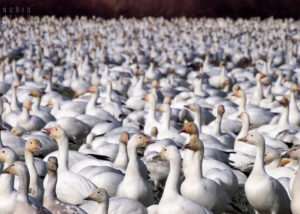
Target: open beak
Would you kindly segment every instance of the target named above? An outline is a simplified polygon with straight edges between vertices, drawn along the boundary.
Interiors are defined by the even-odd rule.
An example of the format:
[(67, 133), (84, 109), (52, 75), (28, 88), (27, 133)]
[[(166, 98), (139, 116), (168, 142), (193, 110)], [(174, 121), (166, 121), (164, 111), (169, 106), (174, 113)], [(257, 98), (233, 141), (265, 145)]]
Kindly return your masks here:
[(186, 127), (184, 127), (178, 131), (179, 133), (186, 132)]
[(190, 145), (188, 144), (185, 145), (181, 148), (186, 149), (190, 149)]
[(191, 105), (189, 104), (185, 105), (184, 106), (184, 107), (190, 109), (191, 107)]
[(155, 141), (150, 138), (146, 137), (145, 136), (147, 145), (154, 143)]
[(7, 130), (6, 128), (1, 125), (0, 126), (0, 131)]
[(90, 196), (88, 196), (83, 199), (85, 200), (91, 200)]
[(41, 146), (39, 145), (35, 145), (35, 149), (40, 150), (38, 151), (42, 151), (43, 150)]
[(53, 128), (43, 128), (42, 131), (47, 134), (51, 134), (50, 133), (52, 129)]

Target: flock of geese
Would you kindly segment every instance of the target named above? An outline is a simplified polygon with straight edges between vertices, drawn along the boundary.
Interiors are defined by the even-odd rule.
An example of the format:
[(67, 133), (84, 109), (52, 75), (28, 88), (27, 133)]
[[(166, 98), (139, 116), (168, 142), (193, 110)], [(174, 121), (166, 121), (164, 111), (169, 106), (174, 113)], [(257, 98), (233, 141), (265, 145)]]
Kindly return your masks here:
[[(1, 17), (0, 29), (0, 123), (0, 160), (1, 164), (0, 185), (0, 214), (28, 214), (41, 213), (66, 214), (84, 213), (98, 214), (168, 214), (245, 213), (233, 200), (242, 188), (255, 214), (300, 214), (300, 175), (297, 171), (300, 158), (300, 116), (298, 95), (300, 80), (300, 23), (292, 19), (245, 19), (176, 18), (168, 20), (161, 18), (127, 19), (123, 18), (106, 20), (94, 17), (57, 18), (46, 16), (26, 19)], [(154, 193), (161, 190), (162, 195), (157, 198)]]

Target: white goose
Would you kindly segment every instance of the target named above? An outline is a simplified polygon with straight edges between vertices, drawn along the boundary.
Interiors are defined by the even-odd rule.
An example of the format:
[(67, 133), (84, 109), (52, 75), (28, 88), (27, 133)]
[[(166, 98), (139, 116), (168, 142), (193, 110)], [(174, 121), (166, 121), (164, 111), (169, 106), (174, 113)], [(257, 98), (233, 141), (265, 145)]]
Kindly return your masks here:
[[(291, 201), (291, 209), (293, 214), (297, 214), (300, 213), (300, 204), (299, 206), (300, 196), (299, 192), (300, 184), (300, 178), (299, 167), (300, 165), (298, 165), (298, 168), (293, 179), (293, 182), (290, 182), (290, 187)], [(295, 160), (300, 160), (300, 146), (298, 145), (296, 145), (291, 148), (287, 154), (288, 156), (289, 157)]]
[(92, 200), (95, 202), (89, 202), (81, 206), (87, 213), (109, 214), (122, 214), (126, 213), (139, 214), (147, 214), (147, 211), (145, 207), (139, 202), (133, 199), (122, 197), (117, 197), (109, 198), (109, 197), (105, 189), (101, 188), (96, 188), (89, 196), (84, 199), (88, 200)]
[(153, 194), (152, 190), (150, 186), (146, 180), (141, 174), (139, 167), (137, 154), (136, 149), (139, 147), (145, 147), (151, 140), (140, 134), (134, 134), (131, 138), (128, 143), (127, 148), (129, 159), (129, 161), (124, 179), (120, 184), (116, 196), (127, 197), (135, 199), (141, 202), (145, 206), (149, 206), (153, 204)]
[(245, 190), (246, 196), (249, 202), (254, 208), (256, 213), (268, 212), (274, 214), (286, 214), (291, 213), (290, 206), (290, 200), (288, 195), (286, 191), (282, 185), (275, 179), (267, 175), (264, 165), (265, 143), (263, 136), (255, 132), (256, 133), (251, 133), (244, 137), (239, 140), (256, 146), (257, 152), (254, 166), (252, 171), (245, 185)]
[[(84, 197), (89, 196), (87, 195), (97, 187), (90, 181), (82, 176), (69, 171), (68, 163), (69, 159), (68, 154), (69, 153), (68, 148), (68, 139), (64, 130), (59, 126), (54, 126), (56, 127), (45, 129), (50, 132), (50, 136), (55, 139), (58, 144), (59, 151), (58, 152), (58, 165), (59, 163), (58, 172), (58, 180), (56, 189), (58, 198), (62, 201), (68, 203), (75, 205), (84, 203)], [(47, 176), (44, 181), (44, 183), (47, 182)]]
[(29, 180), (29, 173), (27, 168), (24, 162), (18, 161), (11, 163), (6, 169), (4, 169), (1, 173), (5, 173), (19, 176), (19, 187), (17, 193), (17, 198), (14, 211), (13, 213), (16, 214), (32, 213), (35, 214), (47, 214), (46, 210), (40, 207), (38, 207), (34, 205), (29, 202), (28, 192)]
[(232, 200), (230, 198), (221, 186), (212, 180), (207, 178), (203, 176), (202, 169), (202, 164), (204, 153), (204, 148), (203, 144), (201, 140), (195, 137), (190, 139), (189, 143), (184, 146), (184, 148), (192, 150), (194, 153), (193, 162), (191, 162), (189, 167), (193, 168), (193, 172), (187, 175), (185, 179), (181, 185), (180, 191), (182, 195), (195, 201), (206, 207), (206, 208), (211, 210), (215, 213), (220, 213), (226, 210), (234, 212), (229, 204)]
[(40, 177), (38, 176), (35, 164), (34, 165), (33, 153), (36, 151), (41, 151), (42, 149), (40, 142), (34, 139), (30, 139), (26, 141), (25, 146), (25, 162), (28, 168), (30, 177), (29, 190), (29, 194), (40, 201), (44, 200), (43, 199), (43, 194), (44, 190), (43, 187), (43, 183)]
[(57, 171), (58, 167), (57, 158), (55, 157), (49, 157), (46, 165), (48, 173), (47, 174), (48, 178), (47, 182), (44, 183), (45, 192), (44, 193), (43, 202), (43, 206), (48, 209), (51, 213), (55, 214), (68, 213), (81, 214), (85, 214), (85, 212), (81, 209), (80, 208), (70, 204), (64, 203), (58, 199), (57, 200), (56, 192), (55, 187), (56, 189), (57, 179)]
[(196, 202), (180, 195), (179, 192), (178, 186), (181, 168), (181, 159), (180, 154), (178, 150), (175, 146), (170, 146), (163, 147), (163, 149), (158, 155), (164, 160), (169, 161), (170, 165), (170, 171), (166, 183), (163, 194), (158, 206), (157, 210), (157, 214), (164, 214), (169, 212), (179, 214), (195, 214), (193, 213), (202, 214), (213, 213), (207, 209)]

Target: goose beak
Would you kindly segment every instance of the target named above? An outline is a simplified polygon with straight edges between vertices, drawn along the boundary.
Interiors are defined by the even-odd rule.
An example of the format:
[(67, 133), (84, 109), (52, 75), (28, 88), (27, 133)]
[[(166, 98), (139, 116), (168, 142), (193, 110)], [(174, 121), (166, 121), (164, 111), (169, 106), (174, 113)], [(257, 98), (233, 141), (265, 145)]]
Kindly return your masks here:
[(6, 128), (1, 125), (0, 126), (0, 131), (7, 130)]
[(147, 145), (154, 143), (155, 141), (150, 138), (146, 137), (145, 136)]
[(42, 151), (43, 150), (41, 146), (39, 145), (35, 145), (35, 149), (40, 150), (38, 151)]
[(189, 104), (185, 105), (184, 106), (184, 107), (190, 109), (191, 107), (191, 105)]
[(239, 137), (238, 141), (247, 142), (247, 136), (244, 137), (240, 138)]
[(181, 148), (186, 149), (190, 149), (190, 145), (188, 144), (185, 145)]
[(90, 196), (88, 196), (83, 199), (84, 200), (91, 200)]
[(186, 127), (184, 127), (177, 132), (179, 133), (186, 132)]
[(47, 134), (51, 134), (50, 133), (52, 129), (53, 128), (43, 128), (42, 131), (43, 132)]

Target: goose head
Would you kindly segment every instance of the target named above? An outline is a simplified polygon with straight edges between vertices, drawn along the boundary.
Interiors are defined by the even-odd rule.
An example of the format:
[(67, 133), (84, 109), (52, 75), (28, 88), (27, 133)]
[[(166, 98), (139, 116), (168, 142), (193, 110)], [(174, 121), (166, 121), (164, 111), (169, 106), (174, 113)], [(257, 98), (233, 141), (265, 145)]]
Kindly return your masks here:
[(10, 130), (10, 134), (11, 133), (17, 136), (21, 136), (26, 133), (26, 130), (24, 128), (17, 126), (18, 127), (14, 127)]
[(142, 100), (144, 100), (150, 102), (154, 102), (155, 98), (153, 95), (154, 94), (149, 93), (147, 94), (143, 97), (142, 96)]
[(152, 88), (157, 88), (155, 89), (159, 88), (159, 84), (158, 80), (153, 80), (152, 82), (152, 86), (151, 84)]
[(93, 94), (97, 93), (99, 89), (98, 88), (97, 86), (90, 86), (87, 90), (86, 92), (89, 92)]
[(156, 138), (158, 134), (158, 130), (157, 127), (152, 127), (151, 131), (151, 135), (152, 139), (155, 139)]
[(3, 174), (7, 174), (18, 175), (21, 173), (19, 172), (24, 172), (26, 167), (25, 163), (21, 161), (16, 161), (14, 162), (7, 167), (7, 168), (2, 171)]
[(186, 133), (191, 134), (189, 135), (196, 134), (198, 133), (198, 129), (195, 123), (193, 122), (189, 122), (185, 124), (183, 128), (179, 130), (179, 133), (183, 132)]
[(253, 133), (250, 133), (246, 136), (239, 139), (237, 140), (240, 141), (241, 141), (249, 144), (258, 146), (264, 143), (264, 139), (262, 135), (256, 132), (251, 132)]
[(300, 87), (298, 86), (296, 85), (298, 84), (292, 84), (291, 87), (291, 91), (293, 92), (300, 91)]
[(148, 143), (149, 144), (151, 142), (153, 142), (152, 139), (149, 138), (141, 134), (135, 134), (130, 138), (129, 143), (130, 144), (134, 145), (138, 148), (146, 147)]
[(22, 82), (18, 81), (19, 80), (14, 80), (12, 84), (12, 87), (15, 88), (16, 88), (23, 85)]
[(171, 97), (168, 96), (164, 98), (163, 102), (164, 104), (168, 104), (171, 105), (172, 101)]
[(260, 72), (256, 74), (256, 81), (259, 81), (265, 77), (266, 77), (266, 74), (262, 73), (260, 73)]
[(32, 102), (29, 100), (25, 101), (23, 104), (23, 108), (29, 111), (32, 110)]
[(289, 99), (288, 101), (287, 97), (284, 97), (278, 101), (282, 106), (287, 107), (289, 104)]
[(16, 155), (13, 150), (7, 147), (8, 148), (0, 148), (0, 161), (5, 163), (6, 162), (13, 162), (15, 159)]
[(39, 98), (41, 95), (40, 91), (38, 89), (34, 89), (30, 92), (29, 96), (33, 96), (34, 97)]
[(108, 198), (109, 198), (107, 191), (103, 188), (96, 188), (90, 195), (83, 199), (86, 200), (92, 200), (98, 202), (100, 205), (100, 203), (104, 203), (108, 202)]
[(129, 136), (128, 132), (125, 131), (121, 133), (119, 140), (119, 142), (125, 144), (126, 145), (127, 144), (129, 140)]
[(236, 97), (241, 97), (242, 96), (242, 92), (240, 86), (236, 84), (236, 85), (233, 86), (233, 95)]
[(172, 161), (173, 159), (177, 160), (176, 159), (180, 158), (180, 154), (176, 146), (170, 145), (166, 146), (164, 146), (161, 151), (157, 155), (159, 158), (160, 156), (162, 160), (168, 161)]
[(42, 146), (40, 142), (38, 140), (34, 139), (30, 139), (26, 141), (25, 146), (26, 151), (30, 151), (28, 152), (33, 153), (37, 151), (42, 151)]
[(189, 144), (184, 145), (184, 147), (183, 148), (191, 150), (195, 152), (200, 150), (203, 149), (203, 143), (200, 139), (196, 138), (191, 138), (188, 143)]
[(300, 160), (300, 145), (294, 145), (287, 153), (287, 155), (286, 153), (287, 158), (295, 159), (296, 160)]
[(65, 136), (66, 136), (66, 134), (64, 130), (61, 126), (57, 125), (58, 126), (55, 126), (51, 128), (46, 128), (42, 129), (45, 130), (51, 137), (57, 141), (58, 140)]
[(170, 107), (169, 108), (169, 104), (162, 104), (155, 109), (161, 112), (167, 112), (168, 111)]
[(46, 164), (46, 169), (51, 172), (56, 172), (58, 168), (58, 162), (56, 157), (54, 156), (50, 156), (48, 159), (47, 163)]
[(224, 112), (225, 114), (225, 109), (224, 105), (219, 105), (217, 111), (218, 115), (223, 116)]

